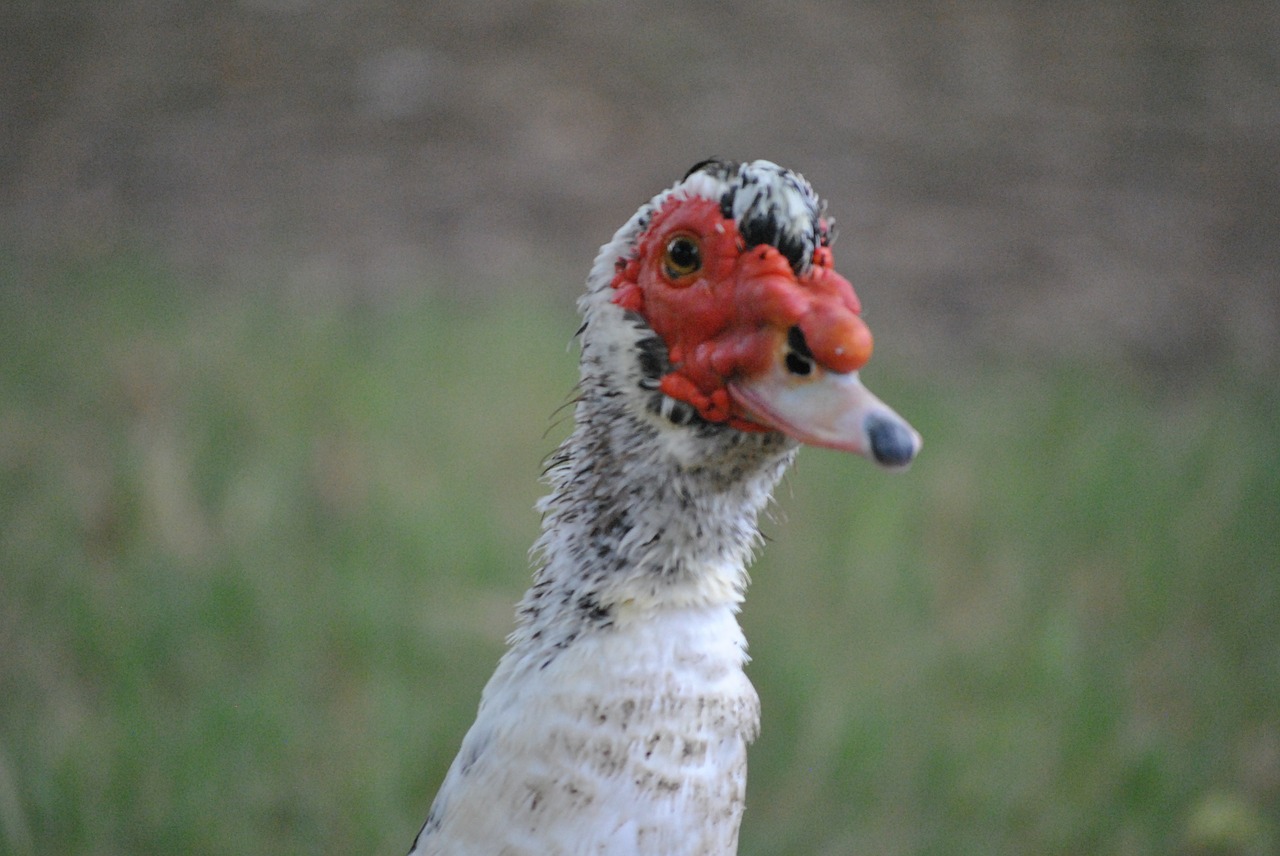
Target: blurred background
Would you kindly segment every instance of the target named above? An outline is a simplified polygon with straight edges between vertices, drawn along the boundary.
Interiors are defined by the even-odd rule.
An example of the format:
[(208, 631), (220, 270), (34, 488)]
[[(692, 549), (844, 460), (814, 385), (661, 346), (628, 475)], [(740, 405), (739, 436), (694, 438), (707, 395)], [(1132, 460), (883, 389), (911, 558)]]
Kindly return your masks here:
[(769, 158), (804, 173), (827, 200), (838, 227), (837, 266), (858, 288), (879, 348), (864, 376), (926, 436), (924, 456), (901, 477), (827, 451), (807, 450), (783, 487), (744, 613), (765, 725), (753, 753), (743, 854), (1271, 854), (1280, 852), (1280, 68), (1280, 7), (1271, 2), (871, 3), (364, 2), (295, 0), (184, 3), (8, 0), (0, 10), (0, 790), (0, 853), (404, 853), (416, 833), (512, 626), (513, 605), (527, 584), (541, 460), (568, 431), (551, 417), (575, 380), (573, 300), (597, 248), (644, 202), (703, 157)]

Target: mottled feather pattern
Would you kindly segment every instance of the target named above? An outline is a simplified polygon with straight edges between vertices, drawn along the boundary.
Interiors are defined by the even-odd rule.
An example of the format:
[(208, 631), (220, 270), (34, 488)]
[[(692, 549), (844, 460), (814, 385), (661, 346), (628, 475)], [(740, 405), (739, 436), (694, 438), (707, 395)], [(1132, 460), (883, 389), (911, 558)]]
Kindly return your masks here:
[(821, 202), (801, 177), (766, 162), (743, 165), (711, 160), (637, 211), (598, 255), (581, 298), (581, 372), (573, 433), (549, 460), (542, 534), (534, 548), (534, 582), (518, 609), (509, 648), (484, 691), (477, 718), (443, 784), (412, 854), (701, 854), (735, 854), (746, 786), (746, 747), (759, 728), (759, 701), (743, 670), (747, 645), (735, 618), (747, 584), (746, 568), (759, 541), (757, 518), (795, 454), (796, 442), (775, 432), (750, 433), (703, 421), (693, 409), (662, 394), (656, 382), (669, 368), (666, 347), (641, 318), (612, 302), (611, 279), (632, 252), (651, 215), (673, 194), (694, 195), (723, 204), (744, 225), (744, 238), (772, 243), (800, 270), (827, 237)]

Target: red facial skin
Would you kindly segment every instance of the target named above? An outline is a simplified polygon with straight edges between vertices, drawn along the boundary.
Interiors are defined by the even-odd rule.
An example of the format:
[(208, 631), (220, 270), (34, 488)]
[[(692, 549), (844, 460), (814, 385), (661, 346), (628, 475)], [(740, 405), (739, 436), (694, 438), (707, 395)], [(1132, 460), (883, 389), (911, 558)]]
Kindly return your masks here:
[[(816, 361), (830, 372), (845, 373), (860, 369), (872, 355), (872, 335), (860, 316), (860, 303), (850, 283), (834, 271), (830, 248), (822, 245), (815, 251), (810, 269), (798, 278), (785, 257), (770, 244), (746, 248), (733, 219), (722, 216), (718, 203), (707, 199), (671, 197), (654, 215), (633, 259), (621, 264), (611, 284), (617, 290), (612, 302), (641, 315), (667, 345), (672, 370), (660, 380), (663, 393), (694, 406), (703, 418), (748, 431), (769, 431), (737, 412), (726, 387), (734, 379), (755, 377), (771, 369), (774, 362), (784, 358), (787, 332), (798, 324)], [(673, 277), (664, 260), (668, 243), (679, 234), (690, 236), (700, 247), (702, 266), (690, 274)]]

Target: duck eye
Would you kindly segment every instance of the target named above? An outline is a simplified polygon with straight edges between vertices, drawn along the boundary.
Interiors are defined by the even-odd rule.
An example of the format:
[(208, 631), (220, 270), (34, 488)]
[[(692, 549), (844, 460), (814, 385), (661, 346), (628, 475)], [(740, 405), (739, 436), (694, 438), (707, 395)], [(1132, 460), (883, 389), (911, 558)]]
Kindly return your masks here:
[(702, 265), (700, 248), (695, 238), (689, 235), (682, 234), (672, 237), (667, 243), (663, 260), (664, 269), (670, 279), (678, 279), (689, 276), (699, 271)]

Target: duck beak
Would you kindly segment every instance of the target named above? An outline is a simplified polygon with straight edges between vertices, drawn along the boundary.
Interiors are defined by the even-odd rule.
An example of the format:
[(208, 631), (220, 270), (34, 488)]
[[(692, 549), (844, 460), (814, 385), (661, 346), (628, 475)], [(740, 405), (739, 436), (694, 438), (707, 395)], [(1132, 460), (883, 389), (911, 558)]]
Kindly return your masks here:
[(922, 448), (922, 438), (907, 422), (866, 388), (855, 371), (844, 373), (833, 372), (811, 362), (807, 374), (795, 374), (779, 359), (762, 375), (730, 381), (728, 388), (732, 400), (745, 418), (764, 427), (784, 433), (803, 443), (857, 453), (889, 469), (905, 469)]

